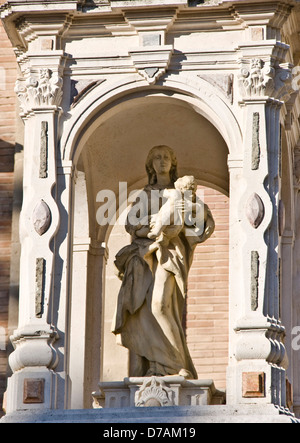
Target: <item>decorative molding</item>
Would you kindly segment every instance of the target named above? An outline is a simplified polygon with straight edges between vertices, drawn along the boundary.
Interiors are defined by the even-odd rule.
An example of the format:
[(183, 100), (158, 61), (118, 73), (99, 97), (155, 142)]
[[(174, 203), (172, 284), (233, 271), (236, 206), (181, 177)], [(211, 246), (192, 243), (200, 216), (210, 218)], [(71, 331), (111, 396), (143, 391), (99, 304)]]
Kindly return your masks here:
[(246, 215), (251, 226), (256, 229), (259, 227), (262, 222), (264, 218), (265, 212), (264, 205), (260, 197), (255, 193), (251, 195), (251, 196), (248, 200), (246, 206)]
[(135, 397), (135, 407), (172, 406), (176, 405), (173, 399), (173, 390), (167, 387), (164, 381), (156, 377), (152, 377), (150, 378), (146, 378), (143, 384), (140, 389), (136, 392)]
[(58, 339), (58, 333), (53, 327), (45, 323), (40, 323), (38, 331), (36, 325), (31, 327), (30, 325), (15, 331), (11, 338), (12, 343), (16, 351), (10, 354), (10, 366), (14, 373), (26, 367), (44, 367), (51, 369), (55, 368), (58, 362), (58, 354), (52, 344)]
[(18, 79), (15, 87), (15, 91), (19, 99), (22, 113), (26, 115), (27, 114), (34, 109), (38, 108), (57, 107), (60, 105), (63, 93), (62, 89), (63, 83), (63, 79), (56, 73), (51, 72), (49, 69), (41, 69), (36, 73), (32, 73), (25, 79)]
[(264, 317), (262, 321), (256, 320), (252, 317), (246, 317), (237, 322), (235, 329), (239, 336), (237, 341), (235, 354), (237, 361), (248, 360), (253, 360), (257, 359), (261, 360), (265, 360), (270, 363), (274, 363), (279, 365), (284, 361), (286, 352), (284, 344), (285, 329), (278, 321), (270, 319), (266, 322)]
[(45, 234), (48, 230), (50, 226), (51, 222), (51, 212), (49, 206), (43, 201), (45, 200), (41, 200), (36, 206), (33, 212), (32, 219), (35, 231), (41, 236)]

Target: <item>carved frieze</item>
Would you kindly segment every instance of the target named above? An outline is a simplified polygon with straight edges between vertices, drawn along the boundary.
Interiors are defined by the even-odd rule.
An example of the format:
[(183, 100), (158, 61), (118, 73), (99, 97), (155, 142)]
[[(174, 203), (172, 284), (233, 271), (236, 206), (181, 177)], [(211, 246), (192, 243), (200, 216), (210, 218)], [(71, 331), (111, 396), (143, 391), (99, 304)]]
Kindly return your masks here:
[(59, 106), (61, 102), (63, 91), (62, 92), (63, 80), (57, 73), (52, 72), (48, 69), (41, 69), (36, 73), (32, 73), (24, 79), (20, 79), (16, 81), (15, 91), (19, 99), (22, 113), (25, 114), (36, 108), (52, 107)]

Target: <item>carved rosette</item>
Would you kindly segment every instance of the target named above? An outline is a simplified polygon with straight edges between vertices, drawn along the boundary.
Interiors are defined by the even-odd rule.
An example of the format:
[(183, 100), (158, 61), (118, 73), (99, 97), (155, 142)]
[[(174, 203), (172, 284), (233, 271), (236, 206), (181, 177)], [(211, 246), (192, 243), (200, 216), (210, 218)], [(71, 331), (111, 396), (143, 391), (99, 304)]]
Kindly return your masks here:
[(173, 398), (173, 393), (172, 389), (168, 388), (163, 380), (162, 380), (154, 376), (150, 378), (146, 378), (143, 384), (140, 389), (136, 392), (135, 397), (135, 407), (150, 407), (157, 406), (155, 407), (174, 406), (175, 404)]
[(49, 69), (40, 69), (38, 73), (30, 73), (26, 79), (18, 79), (16, 83), (15, 90), (20, 102), (20, 106), (23, 114), (29, 113), (32, 109), (48, 107), (57, 107), (60, 105), (63, 93), (62, 89), (63, 83), (63, 79), (56, 73), (51, 72)]

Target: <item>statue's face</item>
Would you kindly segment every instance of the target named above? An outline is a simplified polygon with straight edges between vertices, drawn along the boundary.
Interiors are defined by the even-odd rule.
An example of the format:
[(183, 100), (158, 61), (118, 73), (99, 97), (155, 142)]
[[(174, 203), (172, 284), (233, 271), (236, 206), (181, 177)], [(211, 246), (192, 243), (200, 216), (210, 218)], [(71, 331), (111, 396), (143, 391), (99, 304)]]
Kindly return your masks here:
[(169, 173), (171, 169), (172, 165), (172, 161), (171, 156), (169, 152), (166, 148), (160, 148), (154, 151), (153, 160), (153, 168), (158, 175), (163, 174)]

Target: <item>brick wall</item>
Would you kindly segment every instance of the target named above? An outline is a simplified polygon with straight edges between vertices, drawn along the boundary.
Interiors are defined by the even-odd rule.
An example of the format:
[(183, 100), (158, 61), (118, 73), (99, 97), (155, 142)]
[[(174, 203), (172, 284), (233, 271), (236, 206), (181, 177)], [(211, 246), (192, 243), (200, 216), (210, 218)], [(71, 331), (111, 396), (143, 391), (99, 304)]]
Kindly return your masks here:
[(229, 198), (218, 192), (207, 188), (202, 188), (204, 201), (211, 209), (216, 225), (215, 232), (211, 238), (197, 247), (192, 267), (189, 276), (186, 323), (187, 341), (190, 352), (198, 374), (199, 379), (213, 379), (217, 388), (226, 389), (226, 370), (228, 363), (228, 329), (229, 307), (228, 301), (229, 283), (228, 279), (229, 265)]
[(13, 189), (14, 153), (15, 147), (16, 115), (16, 99), (14, 91), (14, 87), (17, 73), (17, 66), (15, 56), (7, 36), (0, 21), (0, 416), (1, 414), (3, 393), (6, 388), (6, 382), (7, 360), (6, 350), (8, 318), (8, 304), (10, 273), (11, 235), (12, 211)]

